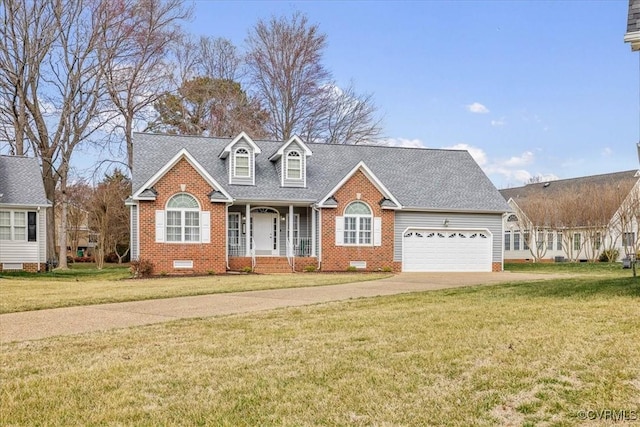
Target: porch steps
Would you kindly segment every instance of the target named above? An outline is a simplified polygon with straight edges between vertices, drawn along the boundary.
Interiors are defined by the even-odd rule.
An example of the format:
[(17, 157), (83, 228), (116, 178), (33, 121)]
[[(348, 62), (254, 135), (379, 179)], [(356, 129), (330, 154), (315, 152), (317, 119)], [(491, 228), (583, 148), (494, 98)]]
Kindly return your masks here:
[(261, 274), (288, 273), (292, 273), (292, 269), (288, 262), (288, 259), (285, 257), (257, 257), (254, 272)]

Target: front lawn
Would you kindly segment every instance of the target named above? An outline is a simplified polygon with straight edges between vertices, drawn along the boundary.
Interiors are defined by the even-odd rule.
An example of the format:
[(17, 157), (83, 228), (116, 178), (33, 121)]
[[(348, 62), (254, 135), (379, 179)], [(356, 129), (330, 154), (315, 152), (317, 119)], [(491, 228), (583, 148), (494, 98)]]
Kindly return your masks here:
[[(82, 269), (73, 269), (68, 271), (48, 273), (55, 276), (55, 281), (43, 279), (44, 275), (7, 275), (0, 279), (0, 313), (34, 310), (61, 307), (152, 299), (220, 293), (308, 286), (320, 286), (379, 279), (391, 276), (391, 273), (305, 273), (274, 275), (217, 275), (194, 277), (161, 277), (149, 279), (116, 280), (108, 273), (100, 273), (96, 270)], [(117, 277), (122, 274), (122, 267), (111, 273)]]
[(622, 268), (622, 263), (602, 263), (598, 262), (594, 263), (589, 262), (587, 263), (574, 262), (552, 263), (546, 262), (536, 263), (528, 262), (510, 263), (505, 261), (504, 267), (505, 271), (541, 273), (568, 273), (577, 274), (600, 275), (609, 275), (619, 277), (629, 277), (633, 274), (631, 270)]
[[(357, 300), (217, 318), (186, 320), (135, 328), (5, 345), (0, 349), (0, 412), (4, 425), (449, 425), (453, 426), (538, 425), (577, 426), (608, 411), (640, 418), (640, 281), (629, 278), (580, 278), (454, 289)], [(594, 424), (609, 424), (601, 417)]]

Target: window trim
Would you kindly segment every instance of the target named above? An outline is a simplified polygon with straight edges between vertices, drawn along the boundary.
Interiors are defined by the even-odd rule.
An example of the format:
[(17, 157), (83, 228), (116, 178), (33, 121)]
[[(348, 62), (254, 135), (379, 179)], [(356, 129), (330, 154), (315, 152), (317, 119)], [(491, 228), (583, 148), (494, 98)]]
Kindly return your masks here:
[[(285, 157), (285, 179), (287, 180), (302, 181), (304, 177), (303, 176), (303, 168), (302, 161), (303, 163), (303, 158), (301, 154), (298, 150), (290, 150)], [(290, 160), (298, 160), (298, 168), (290, 168)], [(299, 177), (291, 177), (290, 172), (295, 170), (299, 172)]]
[[(24, 210), (14, 210), (4, 209), (0, 211), (2, 213), (7, 213), (9, 218), (9, 225), (0, 225), (0, 226), (8, 230), (9, 239), (0, 239), (0, 241), (11, 242), (32, 243), (36, 243), (39, 241), (38, 236), (38, 216), (36, 211)], [(34, 239), (30, 239), (29, 225), (29, 218), (31, 216), (35, 215), (34, 234)], [(24, 218), (23, 225), (16, 225), (16, 216), (21, 215)], [(20, 238), (16, 238), (16, 229), (21, 229)]]
[[(198, 199), (190, 193), (181, 192), (175, 194), (168, 199), (165, 206), (165, 235), (164, 239), (165, 243), (176, 244), (198, 244), (202, 242), (202, 211), (200, 203)], [(178, 208), (168, 207), (172, 200), (183, 195), (190, 196), (196, 203), (198, 208), (190, 208), (182, 207)], [(169, 225), (169, 212), (180, 212), (180, 223), (178, 226), (174, 225)], [(197, 213), (196, 217), (197, 221), (197, 226), (186, 226), (186, 212), (193, 213)], [(185, 240), (186, 232), (187, 228), (193, 229), (197, 228), (197, 240)], [(173, 236), (169, 232), (169, 228), (176, 228), (180, 226), (180, 240), (170, 240)]]
[[(343, 212), (344, 229), (343, 233), (343, 246), (374, 246), (374, 220), (373, 211), (368, 204), (361, 200), (356, 200), (349, 203), (345, 208)], [(350, 214), (346, 212), (351, 206), (358, 203), (364, 205), (369, 210), (369, 214)], [(355, 229), (348, 227), (347, 224), (351, 219), (355, 219)], [(355, 243), (350, 242), (351, 238), (348, 238), (349, 233), (355, 233)], [(369, 226), (368, 230), (363, 228), (364, 223), (367, 218), (369, 221)], [(363, 233), (368, 233), (369, 241), (363, 241), (366, 234)]]
[[(251, 161), (250, 157), (251, 155), (250, 151), (244, 147), (239, 147), (234, 151), (233, 162), (233, 169), (232, 176), (235, 178), (252, 178), (252, 174)], [(246, 166), (247, 171), (247, 175), (242, 175), (238, 174), (238, 158), (247, 158), (247, 166)], [(243, 170), (245, 167), (242, 166)]]

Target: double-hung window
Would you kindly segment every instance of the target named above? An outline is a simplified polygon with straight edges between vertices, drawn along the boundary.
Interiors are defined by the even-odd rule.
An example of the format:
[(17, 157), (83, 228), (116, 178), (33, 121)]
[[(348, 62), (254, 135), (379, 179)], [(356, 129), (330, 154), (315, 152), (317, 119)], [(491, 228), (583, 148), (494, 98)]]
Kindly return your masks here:
[(237, 177), (247, 178), (251, 176), (250, 172), (250, 156), (248, 150), (244, 148), (239, 148), (235, 151), (234, 158), (234, 176)]
[(36, 228), (36, 212), (14, 211), (0, 211), (0, 240), (27, 241), (37, 241)]
[(297, 151), (290, 151), (286, 157), (286, 179), (293, 179), (298, 180), (302, 178), (302, 162), (300, 153)]
[(351, 203), (345, 210), (344, 217), (344, 243), (348, 245), (372, 245), (372, 212), (368, 205), (359, 201)]
[(199, 205), (196, 199), (190, 195), (184, 193), (180, 193), (172, 197), (167, 204), (166, 217), (166, 234), (168, 242), (200, 242), (200, 212)]

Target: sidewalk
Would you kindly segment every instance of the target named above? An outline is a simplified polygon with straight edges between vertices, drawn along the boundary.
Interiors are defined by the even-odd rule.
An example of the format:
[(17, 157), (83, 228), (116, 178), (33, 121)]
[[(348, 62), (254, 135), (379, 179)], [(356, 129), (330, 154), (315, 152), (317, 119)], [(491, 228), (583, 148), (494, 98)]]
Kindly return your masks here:
[(358, 298), (426, 291), (474, 285), (549, 279), (568, 276), (564, 275), (517, 273), (404, 273), (386, 279), (337, 285), (230, 293), (94, 305), (4, 314), (0, 316), (0, 343), (31, 340), (63, 335), (68, 335), (166, 322), (178, 319), (217, 316), (260, 311), (278, 308), (299, 306)]

